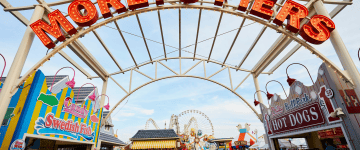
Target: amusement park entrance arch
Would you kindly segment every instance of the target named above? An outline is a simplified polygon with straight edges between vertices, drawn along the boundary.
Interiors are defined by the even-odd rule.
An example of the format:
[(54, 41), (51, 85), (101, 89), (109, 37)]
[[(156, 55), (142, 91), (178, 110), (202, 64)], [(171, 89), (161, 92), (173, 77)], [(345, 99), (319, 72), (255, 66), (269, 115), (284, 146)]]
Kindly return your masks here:
[[(334, 68), (339, 75), (347, 80), (356, 87), (357, 93), (360, 93), (360, 78), (356, 68), (340, 36), (335, 28), (331, 33), (330, 39), (333, 45), (345, 70), (340, 69), (332, 61), (327, 58), (306, 41), (300, 38), (297, 33), (293, 33), (281, 26), (278, 26), (272, 23), (280, 9), (284, 6), (285, 0), (279, 0), (272, 9), (274, 12), (272, 16), (269, 20), (264, 20), (249, 14), (251, 5), (255, 0), (250, 0), (250, 6), (246, 12), (238, 11), (238, 6), (230, 5), (226, 2), (220, 7), (204, 5), (202, 4), (215, 4), (220, 1), (213, 2), (207, 1), (198, 1), (193, 4), (185, 4), (178, 0), (164, 1), (165, 5), (160, 6), (153, 2), (149, 2), (149, 7), (128, 11), (117, 15), (116, 11), (112, 12), (113, 16), (98, 23), (92, 25), (87, 28), (77, 27), (78, 33), (71, 35), (66, 35), (68, 38), (62, 43), (58, 45), (37, 63), (18, 80), (35, 34), (29, 25), (40, 19), (49, 22), (49, 18), (46, 14), (53, 12), (51, 7), (73, 2), (73, 0), (62, 0), (57, 2), (47, 3), (42, 0), (37, 0), (40, 4), (21, 7), (13, 7), (5, 0), (0, 0), (1, 5), (23, 23), (27, 28), (13, 63), (8, 74), (8, 76), (0, 94), (1, 104), (2, 108), (8, 106), (11, 97), (22, 83), (36, 70), (49, 59), (58, 53), (89, 78), (100, 78), (104, 81), (102, 94), (106, 94), (106, 88), (109, 78), (111, 79), (123, 89), (126, 94), (116, 105), (107, 116), (108, 118), (114, 109), (128, 96), (145, 85), (164, 79), (176, 77), (189, 77), (203, 79), (218, 84), (231, 91), (246, 103), (254, 112), (261, 121), (262, 116), (235, 90), (251, 75), (253, 75), (256, 90), (260, 90), (257, 77), (261, 74), (271, 74), (301, 47), (304, 47), (324, 61), (327, 64)], [(181, 9), (188, 9), (186, 8), (199, 9), (199, 16), (197, 31), (199, 31), (202, 10), (212, 10), (221, 13), (219, 22), (210, 52), (208, 58), (203, 58), (197, 57), (196, 50), (196, 46), (198, 42), (198, 32), (195, 43), (194, 57), (182, 57), (180, 53), (184, 50), (181, 46)], [(239, 16), (244, 18), (239, 28), (231, 46), (223, 62), (215, 61), (211, 59), (211, 55), (216, 38), (218, 35), (219, 26), (223, 13)], [(138, 64), (134, 58), (130, 49), (116, 21), (116, 20), (135, 15), (136, 16), (149, 57), (149, 61), (144, 63)], [(114, 23), (118, 30), (133, 60), (135, 66), (126, 69), (122, 69), (116, 59), (109, 50), (99, 35), (97, 34), (96, 29), (110, 23)], [(148, 39), (145, 38), (138, 15), (150, 11), (157, 11), (162, 36), (164, 52), (164, 58), (153, 60), (146, 42)], [(225, 63), (239, 34), (244, 24), (245, 20), (251, 20), (264, 26), (241, 61), (239, 65), (233, 66)], [(179, 9), (179, 46), (177, 49), (179, 53), (179, 57), (167, 57), (161, 23), (160, 12), (165, 9)], [(316, 14), (332, 18), (348, 5), (352, 4), (351, 0), (338, 1), (328, 0), (301, 0), (309, 2), (305, 6), (309, 11), (308, 15), (300, 22), (301, 26), (307, 23)], [(119, 71), (112, 73), (108, 73), (88, 50), (78, 39), (92, 31), (119, 69)], [(257, 43), (267, 28), (273, 29), (282, 34), (256, 64), (251, 70), (241, 69), (242, 65)], [(112, 75), (128, 72), (136, 71), (152, 80), (132, 90), (130, 85), (129, 91), (126, 90), (112, 78)], [(150, 63), (161, 64), (176, 75), (159, 78), (153, 78), (139, 71), (138, 68)], [(197, 76), (185, 75), (194, 67), (203, 63), (206, 71), (206, 62), (211, 62), (222, 66), (222, 68), (208, 77), (205, 72), (204, 77)], [(193, 66), (184, 72), (176, 72), (161, 62), (169, 59), (178, 59), (181, 65), (181, 59), (193, 59), (199, 61)], [(98, 75), (93, 77), (72, 59), (61, 49), (68, 47)], [(289, 53), (267, 72), (263, 72), (269, 65), (293, 40), (298, 43)], [(229, 70), (230, 88), (209, 78), (226, 69)], [(232, 85), (230, 69), (248, 72), (248, 74), (239, 85), (235, 87)], [(35, 9), (30, 22), (17, 11)], [(339, 5), (334, 10), (328, 13), (324, 6), (324, 3)], [(6, 109), (0, 109), (0, 115), (1, 121), (4, 117)], [(104, 101), (105, 97), (102, 97), (100, 107), (104, 106)], [(258, 98), (262, 103), (260, 92), (258, 92)], [(103, 17), (98, 18), (103, 20)]]

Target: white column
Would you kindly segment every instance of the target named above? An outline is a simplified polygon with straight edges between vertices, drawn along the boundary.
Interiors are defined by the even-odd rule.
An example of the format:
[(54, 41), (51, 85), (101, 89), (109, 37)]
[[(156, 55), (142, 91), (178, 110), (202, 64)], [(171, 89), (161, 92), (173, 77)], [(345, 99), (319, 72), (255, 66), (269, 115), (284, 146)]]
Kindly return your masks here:
[(104, 83), (103, 81), (102, 92), (101, 94), (105, 94), (102, 96), (101, 95), (100, 108), (103, 108), (105, 101), (105, 97), (107, 100), (106, 96), (104, 96), (106, 94), (108, 81), (108, 77), (106, 77)]
[[(339, 33), (336, 28), (335, 28), (331, 33), (330, 39), (333, 46), (345, 71), (347, 72), (354, 83), (355, 85), (355, 90), (358, 96), (360, 93), (360, 78), (359, 73), (344, 43), (341, 38)], [(321, 0), (317, 0), (313, 5), (317, 13), (317, 14), (327, 16), (325, 17), (331, 18), (323, 3)]]
[(19, 78), (30, 49), (33, 42), (33, 41), (35, 34), (32, 30), (29, 25), (34, 22), (43, 17), (44, 12), (44, 8), (41, 6), (36, 6), (32, 16), (25, 32), (22, 40), (19, 47), (6, 78), (4, 85), (0, 93), (0, 120), (2, 123), (5, 114), (7, 110), (7, 108), (14, 93), (11, 93), (12, 89), (16, 88), (16, 82)]
[[(99, 107), (100, 109), (103, 108), (105, 101), (106, 96), (105, 96), (107, 89), (108, 79), (110, 78), (106, 77), (105, 80), (104, 82), (103, 80), (102, 93), (100, 94), (105, 94), (101, 96), (100, 107)], [(98, 141), (97, 145), (96, 150), (100, 150), (101, 146), (101, 140), (99, 138), (101, 133), (100, 131), (98, 137)], [(100, 130), (102, 126), (105, 122), (105, 120), (102, 120), (98, 130)]]
[(258, 82), (258, 78), (254, 75), (256, 74), (252, 74), (253, 76), (254, 83), (256, 90), (257, 91), (258, 91), (257, 94), (257, 98), (258, 98), (260, 103), (264, 103), (263, 102), (261, 95), (262, 92), (260, 91), (259, 90), (261, 90)]

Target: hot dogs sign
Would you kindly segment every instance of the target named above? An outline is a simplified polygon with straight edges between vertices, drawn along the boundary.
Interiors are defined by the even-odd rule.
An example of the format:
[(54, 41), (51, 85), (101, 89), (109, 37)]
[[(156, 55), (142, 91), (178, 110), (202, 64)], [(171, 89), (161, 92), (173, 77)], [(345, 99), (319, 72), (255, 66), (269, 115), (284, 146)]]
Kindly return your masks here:
[[(354, 89), (343, 89), (345, 82), (339, 78), (337, 76), (331, 68), (329, 68), (324, 64), (322, 64), (319, 69), (318, 77), (315, 83), (311, 86), (306, 86), (302, 83), (298, 81), (293, 82), (290, 87), (290, 94), (285, 100), (281, 99), (279, 95), (274, 96), (271, 98), (271, 102), (268, 109), (263, 103), (261, 105), (264, 123), (268, 134), (277, 134), (306, 128), (325, 124), (329, 125), (343, 121), (341, 117), (331, 117), (331, 113), (337, 109), (343, 107), (337, 103), (347, 103), (351, 102), (348, 97), (351, 97), (351, 100), (358, 100), (357, 95), (352, 92), (347, 92), (353, 95), (347, 96), (344, 91), (349, 91)], [(353, 109), (348, 106), (352, 105), (345, 105), (351, 114)]]

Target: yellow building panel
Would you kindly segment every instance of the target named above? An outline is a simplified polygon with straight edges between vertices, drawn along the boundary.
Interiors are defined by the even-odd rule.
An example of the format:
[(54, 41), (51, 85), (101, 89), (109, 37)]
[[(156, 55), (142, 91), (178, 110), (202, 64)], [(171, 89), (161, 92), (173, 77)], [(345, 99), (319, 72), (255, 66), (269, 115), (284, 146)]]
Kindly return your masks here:
[(131, 149), (149, 149), (166, 148), (176, 148), (176, 140), (159, 140), (155, 141), (134, 141), (132, 146)]

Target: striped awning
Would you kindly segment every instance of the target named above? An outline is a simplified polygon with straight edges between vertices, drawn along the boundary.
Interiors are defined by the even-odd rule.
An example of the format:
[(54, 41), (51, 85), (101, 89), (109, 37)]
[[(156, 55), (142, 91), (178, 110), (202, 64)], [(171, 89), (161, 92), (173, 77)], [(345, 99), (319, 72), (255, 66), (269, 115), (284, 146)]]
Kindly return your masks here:
[(176, 140), (159, 140), (155, 141), (134, 141), (132, 146), (131, 149), (146, 149), (163, 148), (176, 148)]

